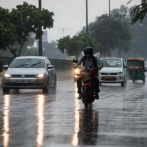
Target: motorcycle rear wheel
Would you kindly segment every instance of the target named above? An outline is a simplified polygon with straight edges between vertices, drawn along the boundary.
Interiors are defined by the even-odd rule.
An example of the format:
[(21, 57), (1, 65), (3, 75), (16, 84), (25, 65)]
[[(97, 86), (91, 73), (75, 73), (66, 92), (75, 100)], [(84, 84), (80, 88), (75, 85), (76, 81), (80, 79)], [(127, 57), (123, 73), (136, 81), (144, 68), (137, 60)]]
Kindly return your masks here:
[(87, 109), (88, 106), (88, 102), (89, 92), (88, 87), (83, 87), (83, 96), (84, 104)]

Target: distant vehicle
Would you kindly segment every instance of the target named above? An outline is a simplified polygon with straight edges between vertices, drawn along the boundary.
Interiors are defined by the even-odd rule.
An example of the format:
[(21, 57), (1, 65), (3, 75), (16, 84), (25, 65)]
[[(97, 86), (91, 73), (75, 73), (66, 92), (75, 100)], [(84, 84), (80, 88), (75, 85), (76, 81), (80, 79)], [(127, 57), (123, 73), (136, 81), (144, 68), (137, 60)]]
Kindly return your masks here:
[(134, 83), (136, 79), (137, 80), (142, 80), (144, 84), (145, 82), (145, 71), (146, 73), (145, 64), (145, 60), (143, 58), (135, 57), (129, 57), (127, 60), (127, 67), (128, 79), (133, 81)]
[(2, 85), (3, 89), (3, 93), (9, 93), (9, 90), (12, 89), (42, 89), (43, 93), (48, 93), (49, 89), (49, 87), (55, 87), (56, 85), (56, 72), (54, 66), (52, 65), (51, 64), (47, 57), (39, 56), (26, 56), (22, 57), (18, 57), (14, 59), (11, 63), (9, 67), (7, 66), (5, 66), (5, 68), (7, 67), (7, 69), (3, 76)]
[(124, 86), (126, 82), (127, 79), (126, 64), (125, 60), (122, 58), (113, 58), (109, 57), (111, 58), (101, 58), (101, 60), (103, 63), (103, 67), (100, 72), (99, 76), (99, 80), (100, 84), (103, 83), (121, 83), (121, 86)]

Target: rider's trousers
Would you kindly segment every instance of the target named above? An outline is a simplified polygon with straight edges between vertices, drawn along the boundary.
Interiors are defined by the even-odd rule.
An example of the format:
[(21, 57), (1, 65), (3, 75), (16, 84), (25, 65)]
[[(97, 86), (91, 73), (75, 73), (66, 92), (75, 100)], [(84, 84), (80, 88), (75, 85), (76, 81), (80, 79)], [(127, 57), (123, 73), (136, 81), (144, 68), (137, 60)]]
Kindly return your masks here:
[[(77, 80), (77, 83), (78, 93), (81, 93), (82, 82), (82, 78), (80, 76)], [(95, 90), (96, 92), (100, 92), (99, 85), (99, 81), (97, 77), (95, 77), (94, 80), (95, 86)]]

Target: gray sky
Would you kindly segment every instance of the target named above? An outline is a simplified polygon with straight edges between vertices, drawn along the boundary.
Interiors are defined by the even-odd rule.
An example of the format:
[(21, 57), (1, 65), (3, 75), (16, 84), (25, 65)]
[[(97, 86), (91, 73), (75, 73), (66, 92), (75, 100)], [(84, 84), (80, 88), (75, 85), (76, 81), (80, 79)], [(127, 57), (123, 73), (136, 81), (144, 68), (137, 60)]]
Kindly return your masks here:
[[(54, 18), (53, 16), (54, 22), (54, 26), (53, 28), (48, 30), (48, 40), (50, 41), (59, 39), (63, 37), (63, 29), (65, 29), (64, 34), (64, 36), (70, 35), (72, 38), (72, 36), (77, 34), (86, 24), (86, 0), (42, 0), (42, 8), (48, 9), (49, 11), (54, 12)], [(89, 23), (95, 21), (96, 17), (108, 13), (108, 8), (109, 0), (88, 0), (88, 15)], [(38, 0), (0, 0), (0, 5), (1, 7), (11, 9), (16, 7), (16, 5), (21, 4), (25, 1), (26, 2), (30, 4), (36, 5), (38, 8)], [(134, 5), (140, 4), (141, 0), (133, 0), (130, 4), (126, 5), (129, 0), (111, 0), (111, 9), (118, 8), (123, 4), (129, 7), (133, 6)]]

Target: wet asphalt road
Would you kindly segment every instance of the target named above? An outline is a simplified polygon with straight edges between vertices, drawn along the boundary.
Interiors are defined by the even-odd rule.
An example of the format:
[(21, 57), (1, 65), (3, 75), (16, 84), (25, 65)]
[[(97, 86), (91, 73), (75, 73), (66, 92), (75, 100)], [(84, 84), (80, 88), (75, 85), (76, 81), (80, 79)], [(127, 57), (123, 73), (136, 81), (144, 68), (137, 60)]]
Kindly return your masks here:
[(0, 147), (67, 147), (86, 146), (95, 147), (93, 146), (102, 147), (147, 147), (147, 83), (143, 84), (140, 80), (133, 84), (130, 80), (125, 87), (121, 87), (120, 84), (104, 84), (100, 87), (101, 91), (100, 96), (100, 100), (96, 100), (93, 104), (92, 108), (86, 109), (80, 100), (77, 100), (76, 88), (76, 84), (71, 76), (65, 76), (58, 77), (57, 88), (55, 89), (50, 88), (50, 93), (47, 95), (43, 95), (41, 90), (20, 90), (19, 93), (16, 91), (12, 91), (7, 95), (3, 95), (1, 90), (0, 93)]

